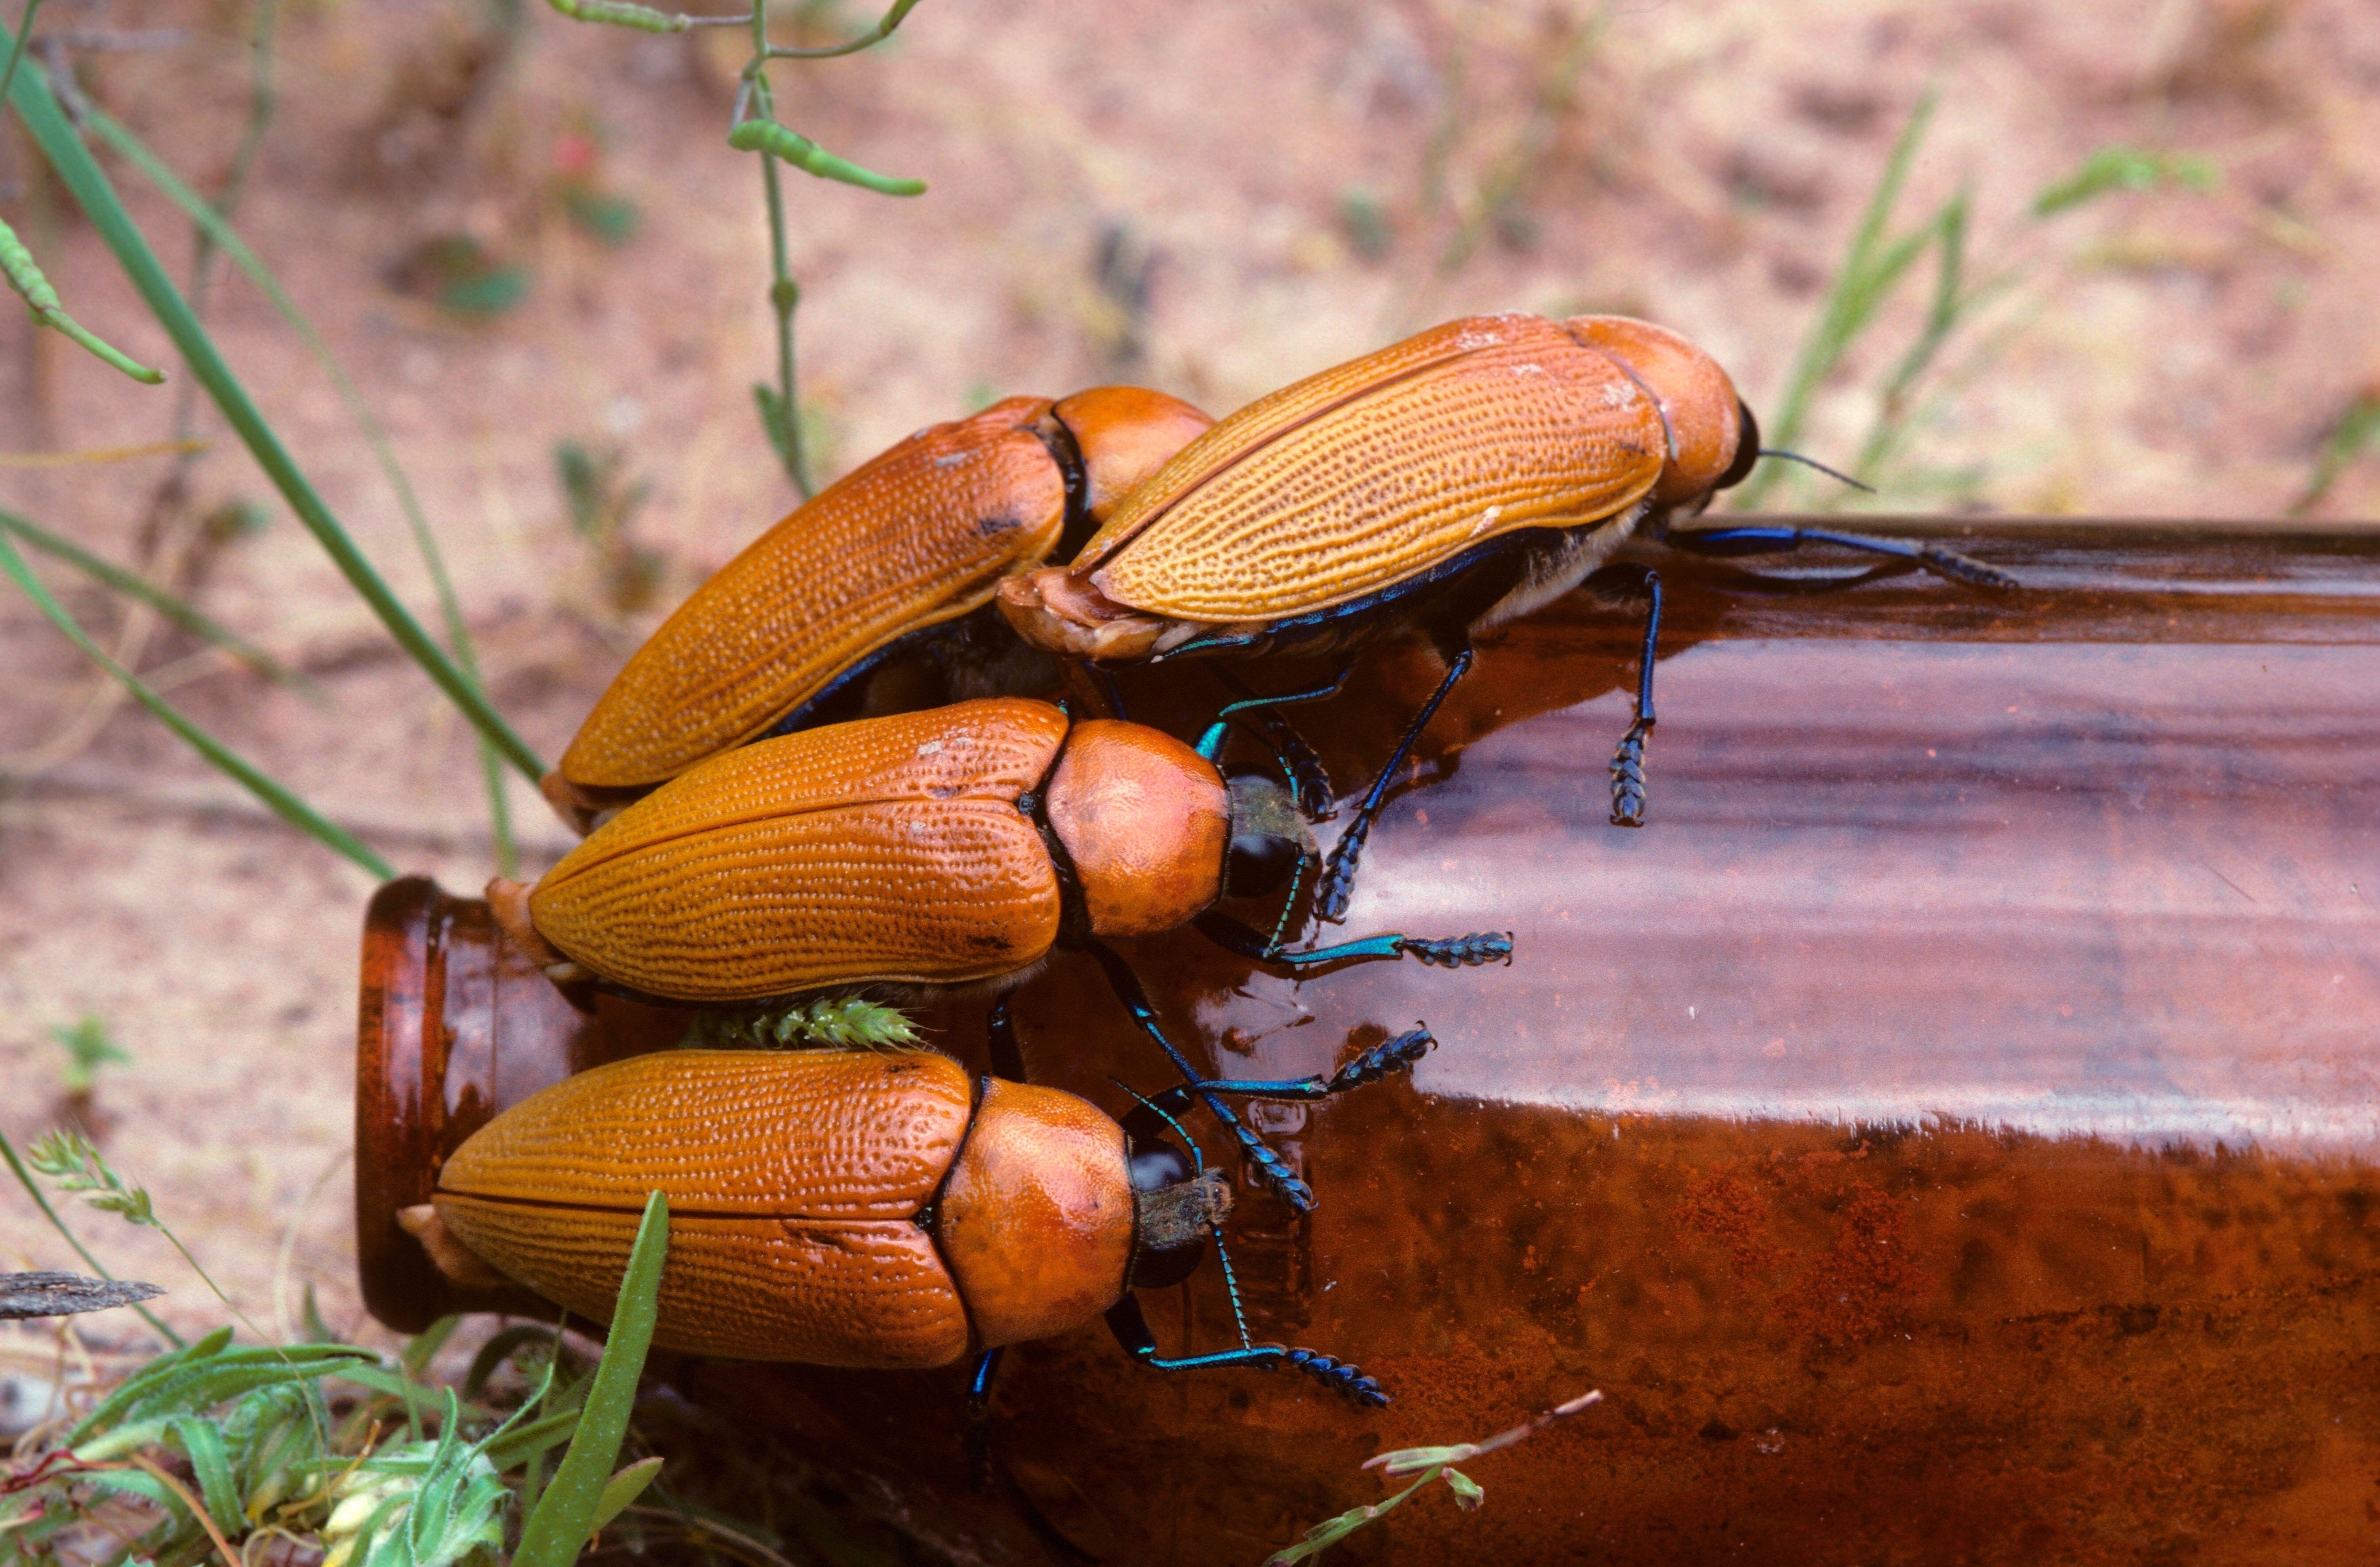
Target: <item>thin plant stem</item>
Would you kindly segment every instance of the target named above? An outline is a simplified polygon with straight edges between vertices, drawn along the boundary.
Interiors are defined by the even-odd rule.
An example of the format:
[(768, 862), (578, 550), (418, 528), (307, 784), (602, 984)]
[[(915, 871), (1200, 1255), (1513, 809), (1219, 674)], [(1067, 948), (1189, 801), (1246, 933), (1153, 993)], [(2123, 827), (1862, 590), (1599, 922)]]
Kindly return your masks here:
[(104, 175), (63, 114), (40, 73), (24, 73), (15, 86), (12, 99), (46, 157), (217, 405), (294, 511), (404, 649), (474, 725), (527, 777), (537, 782), (546, 770), (536, 755), (490, 706), (477, 686), (437, 646), (378, 576), (303, 474), (164, 272)]
[[(0, 1132), (0, 1157), (4, 1159), (21, 1185), (51, 1224), (99, 1278), (113, 1281), (115, 1277), (64, 1223), (34, 1180), (5, 1132)], [(129, 1304), (134, 1310), (176, 1349), (187, 1347), (186, 1340), (138, 1302)]]
[(304, 687), (319, 700), (322, 693), (308, 681), (182, 599), (155, 587), (142, 577), (90, 553), (64, 538), (6, 510), (0, 510), (0, 527), (38, 549), (63, 561), (107, 587), (149, 606), (171, 621), (226, 652), (263, 678)]
[[(794, 327), (800, 289), (790, 273), (784, 205), (777, 161), (763, 152), (757, 155), (761, 168), (769, 222), (771, 270), (770, 298), (776, 322), (778, 381), (774, 408), (776, 443), (783, 464), (799, 495), (806, 501), (816, 492), (803, 437), (797, 397)], [(764, 67), (769, 49), (765, 4), (756, 4), (752, 22), (755, 59), (748, 75), (754, 107), (761, 118), (773, 118), (772, 94)]]
[(274, 813), (382, 881), (395, 879), (395, 869), (346, 830), (325, 819), (287, 789), (206, 733), (99, 647), (42, 585), (5, 530), (0, 530), (0, 573), (10, 577), (63, 634), (105, 672), (122, 684), (137, 700), (215, 766), (250, 790)]
[[(824, 59), (857, 53), (889, 38), (919, 0), (896, 0), (873, 29), (841, 44), (814, 48), (781, 47), (768, 45), (764, 35), (759, 40), (762, 59)], [(756, 18), (766, 9), (764, 6), (756, 6)]]
[[(453, 581), (416, 491), (395, 456), (393, 445), (363, 395), (274, 273), (231, 226), (225, 214), (177, 176), (132, 131), (92, 106), (84, 110), (84, 124), (188, 215), (200, 231), (262, 292), (325, 372), (363, 434), (393, 492), (431, 577), (455, 661), (476, 689), (485, 692), (476, 653)], [(492, 832), (501, 874), (512, 876), (518, 865), (499, 756), (484, 735), (480, 739), (481, 767), (489, 795)]]
[(17, 32), (13, 39), (5, 70), (0, 70), (0, 111), (4, 111), (8, 101), (9, 90), (18, 70), (30, 35), (32, 24), (43, 0), (27, 0)]

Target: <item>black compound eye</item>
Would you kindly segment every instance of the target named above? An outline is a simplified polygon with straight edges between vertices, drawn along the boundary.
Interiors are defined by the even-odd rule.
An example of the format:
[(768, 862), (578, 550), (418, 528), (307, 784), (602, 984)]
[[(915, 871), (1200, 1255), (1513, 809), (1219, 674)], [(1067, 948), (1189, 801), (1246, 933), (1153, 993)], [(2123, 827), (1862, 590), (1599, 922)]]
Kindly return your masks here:
[(1277, 891), (1290, 879), (1298, 863), (1302, 846), (1293, 839), (1275, 833), (1258, 831), (1236, 832), (1229, 842), (1224, 869), (1224, 890), (1233, 897), (1262, 896)]
[(1198, 1172), (1189, 1158), (1167, 1141), (1155, 1140), (1135, 1144), (1130, 1155), (1128, 1172), (1131, 1187), (1135, 1192), (1151, 1192), (1194, 1180)]
[(1730, 467), (1713, 487), (1717, 491), (1730, 488), (1746, 480), (1760, 456), (1760, 436), (1756, 420), (1749, 406), (1739, 401), (1740, 426), (1736, 450)]

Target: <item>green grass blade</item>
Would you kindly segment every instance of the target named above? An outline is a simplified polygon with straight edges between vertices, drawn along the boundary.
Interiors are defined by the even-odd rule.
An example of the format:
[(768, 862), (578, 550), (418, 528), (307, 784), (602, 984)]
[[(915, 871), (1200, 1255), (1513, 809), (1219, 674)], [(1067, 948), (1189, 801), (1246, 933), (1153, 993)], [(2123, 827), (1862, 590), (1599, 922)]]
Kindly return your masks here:
[[(112, 116), (93, 108), (83, 115), (87, 126), (187, 214), (205, 237), (259, 288), (322, 368), (364, 436), (396, 500), (430, 576), (455, 662), (474, 688), (485, 695), (471, 638), (452, 579), (423, 508), (382, 426), (358, 387), (276, 276), (214, 207), (164, 164), (149, 147)], [(501, 874), (512, 876), (518, 868), (499, 759), (492, 743), (482, 736), (480, 751)]]
[(603, 1487), (589, 1532), (590, 1536), (608, 1524), (638, 1499), (657, 1476), (665, 1461), (660, 1456), (652, 1456), (625, 1467), (612, 1476)]
[(0, 110), (5, 110), (10, 88), (18, 72), (25, 47), (30, 39), (32, 22), (43, 0), (26, 0), (17, 35), (12, 39), (5, 70), (0, 70)]
[(605, 1348), (577, 1432), (556, 1475), (526, 1524), (512, 1567), (565, 1567), (576, 1561), (590, 1537), (625, 1436), (637, 1385), (653, 1332), (669, 1228), (666, 1198), (658, 1189), (650, 1196), (623, 1281)]
[[(65, 1224), (36, 1183), (5, 1133), (0, 1133), (0, 1153), (19, 1183), (53, 1227), (63, 1237), (98, 1278), (113, 1281), (115, 1277)], [(186, 1341), (141, 1305), (135, 1303), (131, 1307), (176, 1350), (186, 1347)]]
[(0, 529), (0, 571), (14, 580), (69, 640), (125, 687), (132, 697), (221, 771), (240, 783), (282, 819), (385, 881), (397, 874), (386, 861), (349, 832), (320, 815), (293, 793), (217, 741), (99, 647), (42, 586), (6, 531)]
[(201, 1500), (217, 1525), (227, 1534), (244, 1533), (248, 1525), (222, 1431), (216, 1424), (194, 1415), (184, 1415), (170, 1422), (167, 1428), (181, 1446), (200, 1484)]
[[(1818, 316), (1802, 349), (1774, 419), (1765, 421), (1764, 435), (1769, 447), (1791, 449), (1798, 441), (1812, 396), (1872, 316), (1886, 289), (1912, 261), (1931, 229), (1900, 241), (1879, 260), (1885, 229), (1900, 195), (1916, 150), (1936, 106), (1937, 96), (1930, 89), (1918, 102), (1893, 147)], [(1782, 478), (1784, 466), (1773, 463), (1756, 472), (1736, 492), (1732, 510), (1756, 510)]]
[(544, 765), (487, 702), (475, 685), (441, 650), (377, 575), (300, 471), (164, 271), (94, 159), (67, 122), (40, 72), (26, 72), (15, 83), (13, 100), (51, 166), (74, 197), (220, 409), (292, 508), (402, 647), (508, 760), (532, 781), (542, 778)]
[(140, 601), (190, 633), (225, 650), (262, 677), (304, 690), (317, 699), (322, 698), (319, 687), (182, 599), (149, 583), (143, 578), (17, 515), (0, 509), (0, 527), (34, 547), (67, 564), (112, 589)]

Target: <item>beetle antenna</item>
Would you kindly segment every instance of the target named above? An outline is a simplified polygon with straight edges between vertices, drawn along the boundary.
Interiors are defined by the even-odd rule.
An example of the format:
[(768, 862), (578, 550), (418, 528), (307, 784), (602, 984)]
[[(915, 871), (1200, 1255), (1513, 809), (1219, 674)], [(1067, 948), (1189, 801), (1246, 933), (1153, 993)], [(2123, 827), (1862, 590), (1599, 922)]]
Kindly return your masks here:
[(1205, 1172), (1203, 1151), (1196, 1140), (1177, 1119), (1161, 1106), (1120, 1079), (1110, 1074), (1109, 1080), (1161, 1119), (1188, 1145), (1193, 1154), (1195, 1166), (1199, 1175)]
[(1230, 1261), (1220, 1224), (1209, 1222), (1218, 1257), (1221, 1265), (1242, 1348), (1252, 1348), (1251, 1338), (1246, 1325), (1234, 1273)]
[(1865, 493), (1876, 494), (1875, 488), (1812, 458), (1787, 449), (1758, 448), (1756, 455), (1763, 457), (1778, 457), (1799, 463), (1823, 473)]
[[(1252, 1346), (1234, 1272), (1230, 1262), (1220, 1224), (1210, 1221), (1208, 1226), (1224, 1275), (1238, 1333), (1243, 1350)], [(1110, 1075), (1109, 1080), (1160, 1118), (1188, 1145), (1193, 1154), (1195, 1166), (1201, 1176), (1205, 1173), (1203, 1151), (1196, 1140), (1179, 1121), (1160, 1105), (1120, 1079)]]
[(1291, 915), (1303, 886), (1303, 881), (1311, 859), (1306, 846), (1301, 843), (1297, 852), (1297, 860), (1285, 898), (1267, 943), (1267, 957), (1278, 954), (1282, 949), (1284, 933)]

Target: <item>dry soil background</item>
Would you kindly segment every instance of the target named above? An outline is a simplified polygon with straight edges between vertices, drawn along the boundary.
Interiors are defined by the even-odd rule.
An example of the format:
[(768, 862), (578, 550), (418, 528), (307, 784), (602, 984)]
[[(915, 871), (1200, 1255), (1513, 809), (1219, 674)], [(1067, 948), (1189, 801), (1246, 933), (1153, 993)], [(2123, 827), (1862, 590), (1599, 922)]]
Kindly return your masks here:
[[(1940, 103), (1901, 210), (1908, 224), (1971, 187), (1973, 265), (2020, 285), (1956, 346), (1970, 373), (1915, 437), (1888, 503), (2183, 516), (2277, 515), (2301, 495), (2324, 435), (2380, 379), (2380, 13), (2366, 0), (1778, 0), (1550, 5), (928, 0), (888, 49), (781, 71), (784, 115), (836, 151), (933, 186), (911, 202), (793, 177), (804, 396), (830, 472), (995, 395), (1140, 379), (1222, 412), (1283, 382), (1461, 311), (1628, 310), (1682, 328), (1730, 364), (1755, 407), (1773, 406), (1894, 138), (1929, 87)], [(728, 38), (653, 38), (574, 24), (531, 4), (508, 47), (477, 1), (288, 0), (275, 112), (240, 220), (386, 420), (450, 554), (496, 701), (549, 758), (658, 613), (791, 503), (748, 394), (771, 357), (759, 176), (722, 140), (736, 60)], [(21, 1141), (61, 1112), (56, 1026), (97, 1015), (135, 1060), (104, 1071), (92, 1112), (108, 1153), (145, 1184), (226, 1287), (267, 1321), (280, 1237), (336, 1328), (358, 1323), (345, 1207), (359, 872), (285, 830), (103, 685), (15, 595), (0, 604), (0, 1124)], [(164, 440), (176, 391), (137, 389), (11, 310), (0, 314), (0, 504), (164, 577), (319, 684), (320, 701), (267, 685), (43, 569), (92, 626), (174, 686), (176, 700), (399, 863), (468, 890), (492, 869), (479, 773), (466, 729), (385, 638), (216, 420), (182, 500), (158, 503), (164, 459), (38, 468), (20, 458)], [(42, 28), (77, 38), (88, 89), (205, 189), (224, 177), (249, 104), (250, 0), (55, 0)], [(394, 501), (328, 383), (251, 286), (229, 279), (212, 306), (218, 338), (328, 500), (425, 620), (431, 601)], [(171, 350), (11, 126), (0, 129), (0, 203), (85, 322), (154, 363)], [(1853, 454), (1923, 308), (1921, 276), (1818, 399), (1805, 448)], [(2204, 159), (2215, 187), (2119, 193), (2051, 221), (2029, 217), (2033, 196), (2109, 144)], [(607, 554), (574, 534), (554, 470), (562, 441), (619, 455), (613, 488), (650, 487), (626, 541)], [(427, 246), (461, 237), (528, 281), (516, 307), (479, 320), (440, 308)], [(219, 1313), (154, 1237), (81, 1219), (112, 1261), (170, 1286), (169, 1318), (211, 1327)], [(0, 1269), (73, 1261), (16, 1195), (0, 1197)], [(188, 226), (117, 165), (133, 208), (175, 269), (189, 256)], [(634, 203), (638, 232), (609, 245), (569, 217), (573, 191)], [(2366, 516), (2380, 498), (2380, 464), (2349, 468), (2318, 510)], [(533, 865), (565, 841), (525, 786), (514, 788)], [(854, 0), (804, 22), (823, 37), (870, 20)], [(221, 527), (236, 503), (261, 504), (261, 529)], [(639, 603), (633, 563), (649, 555), (661, 586)]]

